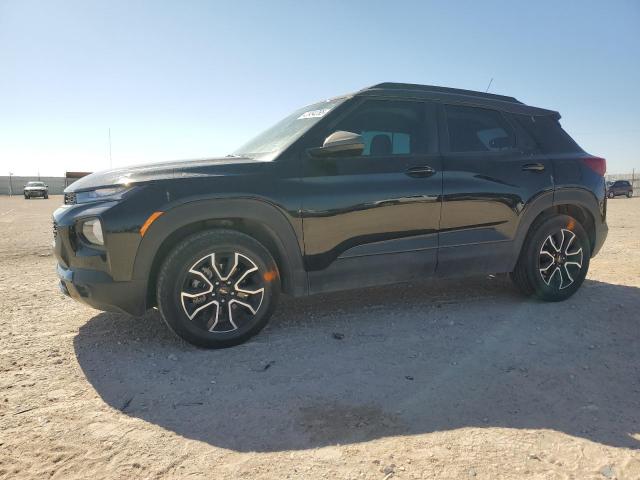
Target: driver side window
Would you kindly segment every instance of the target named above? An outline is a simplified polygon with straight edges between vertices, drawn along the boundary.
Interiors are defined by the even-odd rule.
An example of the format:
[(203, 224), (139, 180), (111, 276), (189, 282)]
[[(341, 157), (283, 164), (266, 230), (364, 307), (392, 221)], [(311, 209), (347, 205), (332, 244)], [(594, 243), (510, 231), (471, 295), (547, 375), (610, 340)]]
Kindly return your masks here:
[[(419, 102), (376, 100), (367, 100), (332, 127), (332, 131), (341, 130), (361, 134), (364, 144), (364, 149), (361, 156), (368, 157), (406, 155), (427, 152), (427, 135), (425, 135), (425, 103)], [(435, 119), (431, 127), (435, 130)]]

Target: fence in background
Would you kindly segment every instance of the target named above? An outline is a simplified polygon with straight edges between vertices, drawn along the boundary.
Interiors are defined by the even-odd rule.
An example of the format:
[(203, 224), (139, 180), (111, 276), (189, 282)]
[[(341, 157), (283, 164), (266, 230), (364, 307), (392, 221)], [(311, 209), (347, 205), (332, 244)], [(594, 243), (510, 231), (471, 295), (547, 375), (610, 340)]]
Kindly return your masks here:
[(39, 178), (36, 176), (31, 177), (21, 176), (17, 176), (0, 176), (0, 195), (8, 195), (10, 192), (10, 182), (13, 191), (13, 195), (22, 195), (24, 185), (30, 181), (41, 181), (49, 186), (49, 194), (53, 195), (58, 194), (62, 194), (65, 187), (65, 177), (48, 177), (42, 176)]
[(50, 195), (62, 194), (65, 187), (77, 180), (77, 178), (53, 177), (40, 176), (39, 178), (36, 176), (14, 176), (0, 176), (0, 195), (8, 195), (12, 189), (13, 195), (22, 195), (24, 185), (30, 181), (41, 181), (48, 185)]

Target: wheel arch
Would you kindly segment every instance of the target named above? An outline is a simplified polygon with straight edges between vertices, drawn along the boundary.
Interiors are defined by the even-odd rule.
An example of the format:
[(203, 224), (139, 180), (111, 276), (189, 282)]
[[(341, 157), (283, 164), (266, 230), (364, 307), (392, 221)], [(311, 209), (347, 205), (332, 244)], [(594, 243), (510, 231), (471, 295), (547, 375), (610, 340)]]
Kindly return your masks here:
[(283, 292), (298, 296), (308, 292), (306, 274), (303, 268), (301, 248), (296, 232), (291, 223), (277, 207), (265, 201), (250, 199), (215, 199), (187, 203), (173, 208), (163, 213), (151, 226), (141, 241), (135, 261), (134, 274), (140, 282), (144, 282), (146, 295), (146, 309), (155, 305), (155, 284), (162, 261), (179, 241), (191, 234), (210, 229), (221, 228), (238, 231), (256, 239), (272, 254), (280, 272)]
[(596, 216), (599, 212), (598, 201), (592, 193), (581, 189), (557, 189), (552, 196), (544, 195), (531, 205), (523, 216), (514, 244), (515, 251), (514, 268), (525, 240), (532, 228), (543, 218), (557, 214), (566, 214), (577, 220), (588, 234), (592, 253), (596, 245), (597, 240), (596, 223)]

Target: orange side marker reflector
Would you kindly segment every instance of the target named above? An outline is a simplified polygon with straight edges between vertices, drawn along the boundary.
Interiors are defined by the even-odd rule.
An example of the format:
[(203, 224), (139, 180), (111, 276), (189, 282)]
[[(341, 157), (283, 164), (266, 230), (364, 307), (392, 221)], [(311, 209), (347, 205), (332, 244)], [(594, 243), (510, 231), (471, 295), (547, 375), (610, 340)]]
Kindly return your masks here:
[(164, 212), (160, 211), (156, 211), (151, 214), (140, 228), (140, 234), (143, 238), (145, 234), (148, 229), (154, 221), (164, 213)]
[(573, 230), (575, 226), (575, 220), (573, 219), (571, 219), (568, 224), (567, 226), (568, 230), (573, 231)]
[(277, 278), (277, 272), (275, 271), (268, 271), (263, 274), (264, 281), (271, 282)]

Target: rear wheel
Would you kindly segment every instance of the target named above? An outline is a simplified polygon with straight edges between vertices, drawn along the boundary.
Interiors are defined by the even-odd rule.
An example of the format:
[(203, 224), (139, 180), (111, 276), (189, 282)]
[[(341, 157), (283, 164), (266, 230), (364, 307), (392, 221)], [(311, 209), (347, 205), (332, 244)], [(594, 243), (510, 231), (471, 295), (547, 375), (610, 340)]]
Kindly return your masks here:
[(629, 191), (628, 193), (627, 191), (627, 196), (628, 198), (632, 198), (633, 194), (633, 192)]
[(550, 301), (559, 301), (567, 299), (576, 292), (583, 282), (587, 274), (591, 252), (589, 239), (584, 229), (574, 218), (567, 215), (557, 215), (541, 219), (532, 228), (526, 240), (516, 267), (511, 277), (523, 293), (527, 295), (533, 295), (543, 300)]
[(280, 281), (277, 266), (268, 250), (254, 239), (242, 233), (225, 230), (212, 230), (192, 235), (179, 243), (164, 261), (159, 274), (157, 286), (158, 307), (164, 320), (171, 330), (188, 342), (204, 348), (224, 348), (242, 343), (260, 331), (266, 324), (276, 305), (280, 290)]

